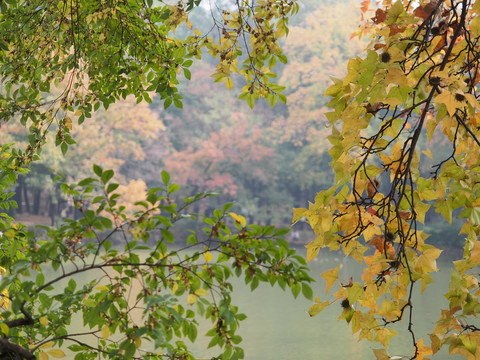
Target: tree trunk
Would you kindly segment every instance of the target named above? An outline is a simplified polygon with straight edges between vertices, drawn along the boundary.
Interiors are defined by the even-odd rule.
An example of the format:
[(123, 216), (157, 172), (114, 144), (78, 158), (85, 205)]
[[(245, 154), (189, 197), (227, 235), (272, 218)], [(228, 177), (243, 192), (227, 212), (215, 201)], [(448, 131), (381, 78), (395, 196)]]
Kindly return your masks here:
[(41, 195), (42, 191), (40, 190), (35, 190), (34, 194), (33, 205), (33, 214), (35, 215), (39, 215), (40, 209)]

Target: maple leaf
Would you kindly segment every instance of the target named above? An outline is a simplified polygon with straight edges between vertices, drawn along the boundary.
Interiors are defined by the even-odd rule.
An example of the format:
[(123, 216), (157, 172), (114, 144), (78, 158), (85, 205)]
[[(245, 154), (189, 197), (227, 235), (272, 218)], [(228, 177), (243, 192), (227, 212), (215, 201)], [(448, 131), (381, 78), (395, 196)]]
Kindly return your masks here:
[(385, 21), (387, 17), (387, 13), (383, 10), (379, 8), (378, 8), (375, 13), (375, 17), (372, 18), (372, 20), (375, 24), (379, 24)]
[(321, 275), (325, 280), (327, 284), (326, 287), (326, 291), (328, 294), (328, 292), (331, 287), (335, 282), (338, 278), (338, 275), (341, 264), (336, 267), (336, 268), (328, 270), (322, 273)]
[(360, 7), (360, 8), (362, 12), (363, 13), (367, 12), (369, 7), (370, 1), (371, 0), (365, 0), (361, 2)]
[(471, 259), (480, 264), (480, 241), (475, 241), (475, 242), (471, 251)]
[(373, 351), (376, 357), (376, 360), (390, 360), (390, 357), (387, 351), (388, 350), (382, 349), (373, 349)]
[(423, 345), (423, 338), (421, 338), (417, 341), (416, 346), (417, 351), (416, 354), (416, 359), (419, 360), (423, 360), (426, 355), (430, 355), (433, 354), (431, 347)]
[(415, 261), (414, 267), (417, 272), (422, 273), (427, 273), (438, 270), (436, 263), (436, 260), (441, 253), (443, 251), (430, 245), (424, 245), (423, 247), (424, 251)]
[(439, 1), (433, 1), (423, 6), (418, 6), (414, 11), (415, 16), (420, 17), (424, 19), (426, 19), (430, 16), (437, 5), (437, 2)]
[(329, 305), (329, 301), (325, 301), (320, 303), (321, 302), (316, 303), (309, 308), (308, 313), (311, 317), (318, 315), (321, 311)]
[(323, 242), (318, 239), (317, 239), (304, 246), (307, 248), (306, 260), (307, 262), (311, 261), (316, 257)]
[(375, 246), (376, 249), (381, 253), (385, 252), (384, 251), (384, 246), (385, 242), (384, 237), (383, 235), (376, 235), (369, 243), (369, 244)]
[(465, 105), (461, 102), (457, 101), (455, 94), (452, 93), (447, 91), (443, 91), (442, 93), (436, 96), (434, 101), (437, 103), (446, 105), (447, 111), (450, 116), (454, 116), (456, 112), (457, 108), (463, 107)]
[(397, 336), (398, 332), (392, 329), (384, 328), (378, 328), (380, 329), (375, 329), (377, 336), (374, 340), (380, 342), (383, 346), (388, 347), (390, 346), (390, 341), (392, 337)]

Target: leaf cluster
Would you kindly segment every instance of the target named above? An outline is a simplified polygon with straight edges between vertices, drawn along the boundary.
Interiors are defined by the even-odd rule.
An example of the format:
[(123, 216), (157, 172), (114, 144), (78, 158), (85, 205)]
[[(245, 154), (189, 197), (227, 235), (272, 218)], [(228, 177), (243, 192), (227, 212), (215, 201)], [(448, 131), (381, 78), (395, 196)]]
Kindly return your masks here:
[[(316, 235), (316, 239), (308, 245), (307, 259), (312, 260), (323, 246), (342, 251), (364, 265), (364, 273), (347, 284), (340, 284), (334, 299), (342, 301), (342, 318), (352, 325), (352, 331), (369, 340), (378, 342), (387, 348), (396, 332), (389, 325), (408, 317), (407, 330), (410, 334), (414, 348), (412, 359), (419, 359), (436, 352), (443, 346), (468, 358), (478, 358), (479, 330), (472, 325), (480, 309), (477, 305), (480, 292), (478, 274), (473, 269), (480, 264), (471, 257), (478, 245), (479, 225), (477, 220), (479, 157), (480, 145), (477, 121), (479, 112), (478, 73), (480, 48), (478, 26), (479, 1), (419, 1), (418, 2), (386, 1), (369, 11), (369, 1), (362, 3), (364, 16), (372, 15), (359, 30), (358, 35), (371, 34), (372, 39), (363, 56), (350, 59), (345, 79), (335, 79), (325, 94), (333, 98), (329, 104), (332, 110), (326, 114), (332, 129), (329, 138), (337, 185), (319, 193), (308, 209), (295, 209), (294, 223), (305, 216)], [(456, 267), (447, 297), (450, 301), (449, 308), (443, 312), (430, 336), (431, 346), (425, 345), (415, 332), (413, 290), (419, 282), (421, 292), (433, 281), (430, 273), (438, 270), (436, 262), (442, 250), (425, 241), (428, 236), (421, 229), (431, 208), (451, 223), (455, 208), (466, 221), (461, 232), (466, 235), (463, 259), (455, 263)], [(430, 150), (432, 137), (443, 139), (450, 149)], [(327, 290), (337, 282), (338, 270), (325, 273)], [(314, 315), (330, 303), (318, 300), (310, 311)], [(390, 359), (388, 352), (375, 351), (377, 359)]]
[[(243, 277), (252, 291), (262, 282), (290, 289), (295, 298), (301, 292), (308, 298), (312, 299), (311, 281), (305, 260), (296, 254), (282, 237), (290, 230), (246, 224), (244, 217), (228, 211), (233, 204), (227, 204), (209, 216), (189, 212), (192, 205), (213, 194), (202, 193), (182, 199), (175, 196), (180, 187), (171, 182), (168, 172), (162, 172), (163, 186), (149, 190), (146, 199), (137, 203), (138, 210), (132, 214), (126, 211), (116, 190), (119, 185), (112, 181), (114, 172), (95, 165), (93, 171), (95, 175), (72, 185), (62, 184), (62, 190), (71, 196), (82, 215), (78, 220), (68, 219), (59, 228), (43, 227), (45, 234), (40, 237), (7, 219), (2, 219), (3, 236), (1, 265), (6, 269), (0, 287), (8, 297), (8, 305), (2, 304), (0, 325), (2, 353), (41, 359), (64, 357), (67, 349), (75, 359), (117, 359), (195, 359), (184, 340), (196, 341), (201, 321), (210, 323), (206, 336), (211, 338), (209, 346), (218, 349), (218, 359), (243, 359), (244, 355), (237, 332), (239, 324), (246, 317), (232, 301), (232, 277)], [(183, 248), (175, 244), (175, 233), (185, 220), (193, 217), (205, 226), (201, 232), (191, 231)]]
[[(229, 90), (234, 85), (230, 75), (236, 73), (244, 77), (248, 84), (239, 96), (253, 107), (255, 100), (264, 97), (273, 107), (277, 100), (286, 101), (285, 95), (281, 93), (284, 88), (269, 80), (276, 76), (272, 71), (277, 59), (285, 64), (286, 58), (277, 42), (288, 33), (288, 18), (300, 9), (296, 1), (237, 1), (227, 10), (221, 11), (221, 20), (212, 13), (212, 30), (218, 30), (219, 36), (194, 29), (188, 15), (199, 7), (201, 1), (181, 1), (174, 5), (153, 2), (123, 1), (106, 2), (89, 0), (49, 2), (35, 0), (1, 2), (0, 7), (0, 76), (1, 80), (0, 103), (0, 121), (6, 122), (14, 119), (30, 129), (30, 144), (24, 151), (16, 154), (18, 168), (36, 159), (40, 153), (48, 132), (56, 124), (56, 144), (65, 153), (74, 142), (70, 134), (75, 118), (80, 124), (102, 106), (106, 109), (113, 103), (130, 95), (135, 96), (137, 102), (145, 101), (151, 103), (151, 93), (158, 93), (166, 109), (171, 105), (182, 108), (182, 97), (178, 89), (180, 73), (187, 79), (191, 78), (190, 67), (196, 59), (200, 59), (204, 49), (219, 60), (214, 81), (224, 81)], [(189, 30), (185, 36), (175, 36), (175, 30), (183, 25)], [(238, 61), (242, 55), (241, 65)]]

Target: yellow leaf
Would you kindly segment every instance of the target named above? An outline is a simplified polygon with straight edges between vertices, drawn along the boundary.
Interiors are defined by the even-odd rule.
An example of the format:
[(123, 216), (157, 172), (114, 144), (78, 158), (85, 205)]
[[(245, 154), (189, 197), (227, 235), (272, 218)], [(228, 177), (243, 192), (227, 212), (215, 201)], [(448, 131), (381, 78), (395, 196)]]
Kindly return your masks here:
[(300, 219), (304, 217), (304, 215), (308, 210), (304, 208), (294, 208), (293, 211), (293, 215), (292, 224), (293, 224), (297, 223)]
[(54, 342), (53, 341), (49, 341), (39, 347), (42, 349), (46, 349), (51, 348), (54, 344)]
[(175, 282), (172, 288), (172, 293), (175, 295), (179, 287), (177, 282)]
[(40, 349), (48, 349), (52, 347), (55, 343), (53, 341), (49, 341), (47, 342), (41, 346), (40, 345)]
[(433, 160), (433, 155), (430, 149), (431, 148), (427, 148), (427, 150), (423, 150), (422, 153), (428, 157), (429, 159)]
[(7, 289), (3, 289), (2, 292), (3, 296), (2, 301), (2, 307), (3, 305), (6, 310), (9, 310), (10, 306), (10, 301), (9, 294)]
[(383, 346), (388, 347), (390, 346), (390, 341), (392, 337), (397, 336), (398, 332), (392, 329), (385, 328), (381, 328), (379, 329), (375, 329), (376, 334), (377, 332), (377, 336), (374, 340), (380, 342)]
[(200, 296), (206, 296), (208, 295), (208, 291), (205, 289), (202, 288), (195, 290), (195, 295)]
[(407, 77), (402, 70), (395, 68), (388, 68), (388, 73), (385, 79), (385, 82), (391, 84), (389, 83), (397, 84), (400, 86), (409, 86), (408, 79)]
[(236, 214), (232, 212), (231, 212), (227, 215), (229, 215), (238, 223), (243, 227), (247, 226), (246, 225), (246, 221), (244, 217), (240, 215)]
[(40, 324), (44, 326), (47, 326), (49, 322), (47, 318), (45, 317), (40, 317), (39, 320)]
[(101, 333), (101, 335), (104, 340), (108, 339), (109, 335), (110, 335), (110, 331), (108, 326), (106, 325), (105, 324), (102, 328)]
[(366, 242), (367, 242), (371, 239), (376, 235), (380, 235), (382, 234), (382, 230), (377, 226), (373, 224), (371, 224), (364, 230), (363, 235)]
[(438, 258), (442, 251), (432, 246), (423, 246), (424, 251), (415, 261), (414, 267), (417, 272), (423, 274), (438, 270), (436, 263), (436, 259)]
[(139, 337), (138, 337), (134, 339), (135, 346), (138, 348), (141, 346), (142, 342), (141, 338)]
[(194, 304), (196, 302), (197, 298), (198, 297), (194, 294), (189, 294), (187, 298), (187, 304), (190, 305)]
[(327, 301), (320, 303), (316, 303), (309, 308), (308, 312), (311, 317), (315, 316), (318, 314), (325, 308), (329, 305), (329, 301)]
[(327, 284), (326, 287), (326, 291), (328, 294), (328, 292), (331, 287), (335, 282), (338, 278), (338, 275), (341, 264), (336, 267), (336, 268), (328, 270), (321, 274), (322, 276), (325, 280)]
[(459, 336), (459, 337), (463, 344), (466, 350), (470, 353), (475, 356), (478, 344), (480, 343), (478, 337), (475, 336), (475, 334), (465, 333)]
[(213, 259), (213, 255), (209, 252), (208, 251), (203, 254), (205, 261), (205, 262), (209, 262)]
[(446, 106), (448, 114), (453, 117), (458, 107), (462, 105), (461, 103), (457, 102), (455, 98), (455, 94), (453, 94), (445, 90), (435, 98), (435, 102), (440, 104), (444, 104)]
[(304, 246), (307, 248), (306, 261), (308, 262), (314, 259), (317, 255), (321, 246), (322, 246), (323, 242), (321, 239), (322, 238), (317, 238), (317, 239), (313, 241), (306, 245)]
[(0, 275), (6, 275), (7, 273), (6, 269), (0, 266)]
[(96, 290), (103, 291), (105, 291), (103, 290), (107, 291), (109, 290), (107, 286), (101, 285), (103, 286), (98, 286), (97, 285)]
[(9, 331), (9, 329), (8, 325), (4, 323), (0, 323), (0, 330), (2, 334), (7, 335), (8, 335)]
[(433, 282), (434, 282), (434, 280), (430, 275), (426, 274), (420, 278), (421, 284), (421, 293), (423, 293), (426, 289), (428, 285), (429, 284)]
[(418, 348), (417, 355), (417, 360), (423, 360), (426, 355), (430, 355), (434, 353), (433, 352), (431, 348), (423, 345), (423, 338), (420, 338), (417, 342), (417, 350)]
[(384, 349), (373, 349), (373, 351), (376, 357), (376, 360), (390, 360), (390, 356), (389, 356), (387, 351)]
[(49, 356), (44, 352), (40, 352), (39, 355), (39, 360), (48, 360), (49, 358)]
[(72, 130), (73, 126), (72, 127), (72, 122), (71, 118), (67, 117), (64, 118), (64, 123), (66, 127), (70, 130)]
[(64, 352), (62, 350), (58, 349), (51, 349), (53, 350), (48, 350), (48, 354), (51, 356), (55, 358), (62, 358), (66, 356)]
[(233, 88), (233, 82), (231, 78), (226, 78), (225, 83), (226, 88), (230, 90)]

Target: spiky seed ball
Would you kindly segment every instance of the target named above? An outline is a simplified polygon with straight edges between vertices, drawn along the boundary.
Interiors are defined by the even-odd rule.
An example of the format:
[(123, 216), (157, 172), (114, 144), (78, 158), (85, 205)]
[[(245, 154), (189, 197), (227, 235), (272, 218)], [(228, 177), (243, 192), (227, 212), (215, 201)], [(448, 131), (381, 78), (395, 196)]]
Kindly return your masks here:
[(351, 308), (350, 307), (350, 304), (348, 298), (345, 298), (341, 303), (342, 308), (347, 309)]
[(391, 59), (391, 55), (387, 52), (385, 52), (381, 54), (381, 61), (384, 63), (388, 63)]
[(465, 100), (465, 96), (462, 94), (457, 93), (456, 95), (455, 93), (455, 99), (459, 102), (463, 102)]
[(439, 77), (435, 76), (433, 78), (432, 76), (429, 80), (430, 85), (435, 86), (436, 86), (440, 85), (441, 79)]

